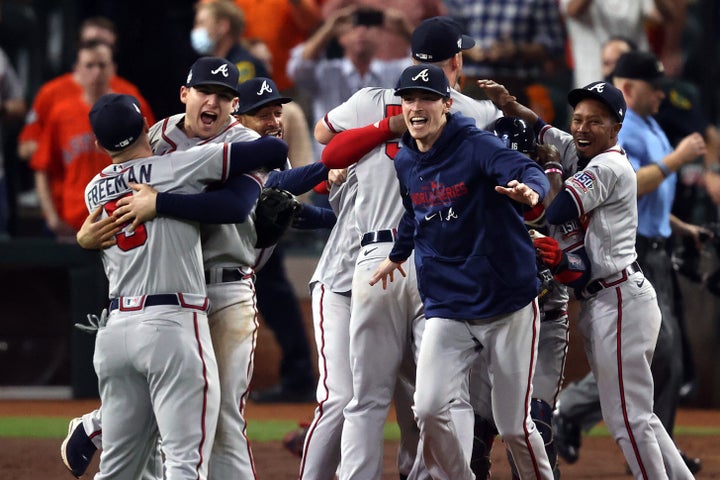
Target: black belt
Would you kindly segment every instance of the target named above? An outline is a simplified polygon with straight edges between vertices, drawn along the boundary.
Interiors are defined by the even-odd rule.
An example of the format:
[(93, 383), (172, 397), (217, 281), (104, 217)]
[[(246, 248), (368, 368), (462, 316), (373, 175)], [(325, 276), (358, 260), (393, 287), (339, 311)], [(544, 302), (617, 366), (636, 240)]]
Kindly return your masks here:
[(543, 312), (541, 321), (551, 321), (556, 320), (562, 317), (567, 315), (567, 311), (563, 309), (556, 309), (552, 310)]
[(606, 288), (612, 287), (624, 282), (631, 275), (638, 272), (643, 272), (636, 260), (621, 272), (622, 276), (618, 279), (613, 281), (608, 281), (604, 279), (596, 280), (590, 283), (582, 290), (576, 290), (576, 297), (580, 299), (585, 298), (588, 296), (593, 295)]
[[(144, 302), (138, 309), (144, 307), (166, 305), (172, 305), (179, 306), (180, 304), (177, 294), (156, 294), (154, 295), (147, 295), (144, 300)], [(115, 298), (110, 300), (109, 311), (117, 310), (120, 306), (120, 298)]]
[(381, 230), (379, 231), (369, 232), (364, 234), (361, 239), (361, 247), (371, 244), (385, 242), (395, 242), (396, 234), (394, 230)]
[(213, 279), (212, 271), (205, 271), (205, 280), (206, 284), (220, 283), (224, 283), (240, 281), (252, 277), (252, 273), (248, 274), (243, 272), (241, 268), (222, 268), (220, 275), (220, 279)]

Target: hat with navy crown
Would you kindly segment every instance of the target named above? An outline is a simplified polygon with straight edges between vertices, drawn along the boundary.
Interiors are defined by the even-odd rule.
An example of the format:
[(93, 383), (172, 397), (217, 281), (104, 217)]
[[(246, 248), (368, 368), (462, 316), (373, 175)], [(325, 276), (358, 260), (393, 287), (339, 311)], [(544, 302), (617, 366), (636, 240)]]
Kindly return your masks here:
[(404, 92), (411, 90), (422, 90), (432, 92), (444, 97), (450, 97), (450, 88), (448, 80), (443, 70), (439, 67), (429, 64), (418, 64), (406, 68), (402, 73), (397, 83), (395, 90), (395, 95), (401, 96)]
[(621, 55), (618, 59), (612, 74), (615, 77), (643, 80), (655, 85), (659, 85), (665, 78), (665, 74), (662, 62), (652, 53), (641, 51), (629, 51)]
[(475, 45), (474, 39), (467, 35), (463, 34), (461, 26), (452, 18), (443, 16), (437, 16), (425, 20), (416, 27), (411, 36), (411, 49), (413, 58), (422, 62), (438, 62), (452, 57), (458, 52), (471, 48)]
[(239, 74), (237, 67), (231, 62), (221, 57), (201, 57), (192, 65), (188, 74), (186, 81), (186, 88), (195, 87), (203, 85), (217, 85), (226, 87), (236, 93), (237, 93)]
[(145, 123), (137, 99), (132, 95), (110, 93), (102, 96), (94, 104), (89, 114), (90, 124), (99, 144), (104, 148), (111, 151), (119, 151), (129, 146), (140, 137)]
[(281, 96), (277, 87), (273, 80), (265, 77), (255, 77), (240, 84), (238, 88), (239, 102), (236, 113), (243, 114), (247, 113), (262, 107), (268, 104), (277, 102), (282, 104), (291, 102), (292, 98)]
[(604, 81), (597, 81), (587, 85), (584, 87), (571, 90), (568, 95), (568, 102), (574, 108), (581, 101), (588, 98), (597, 100), (606, 105), (619, 123), (623, 122), (627, 108), (622, 92), (611, 84)]

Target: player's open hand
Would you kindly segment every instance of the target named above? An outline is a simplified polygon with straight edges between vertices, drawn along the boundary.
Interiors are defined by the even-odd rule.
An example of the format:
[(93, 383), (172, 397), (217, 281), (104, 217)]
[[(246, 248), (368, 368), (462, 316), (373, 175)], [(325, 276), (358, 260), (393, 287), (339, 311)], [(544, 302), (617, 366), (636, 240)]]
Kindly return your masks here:
[(115, 236), (121, 229), (121, 224), (116, 222), (114, 217), (110, 216), (102, 219), (99, 219), (103, 210), (103, 206), (99, 206), (86, 218), (81, 228), (76, 235), (77, 242), (82, 248), (90, 250), (103, 249), (108, 248), (116, 244), (116, 240)]
[(525, 184), (517, 181), (518, 180), (512, 180), (507, 185), (507, 187), (498, 186), (494, 187), (497, 192), (507, 196), (516, 201), (533, 207), (539, 202), (539, 194)]
[(369, 283), (372, 287), (381, 280), (383, 289), (387, 289), (387, 282), (388, 276), (391, 283), (394, 279), (394, 273), (397, 269), (403, 277), (407, 276), (403, 268), (401, 263), (391, 261), (389, 258), (386, 258), (378, 267), (370, 279)]
[(119, 224), (123, 225), (132, 222), (129, 231), (134, 231), (137, 227), (143, 223), (151, 220), (157, 216), (156, 205), (156, 200), (158, 192), (151, 185), (131, 183), (128, 185), (136, 192), (132, 195), (129, 195), (120, 199), (117, 203), (118, 207), (113, 214)]
[(489, 79), (481, 79), (477, 81), (477, 86), (483, 89), (488, 98), (501, 109), (506, 105), (517, 100), (515, 96), (511, 95), (505, 86)]

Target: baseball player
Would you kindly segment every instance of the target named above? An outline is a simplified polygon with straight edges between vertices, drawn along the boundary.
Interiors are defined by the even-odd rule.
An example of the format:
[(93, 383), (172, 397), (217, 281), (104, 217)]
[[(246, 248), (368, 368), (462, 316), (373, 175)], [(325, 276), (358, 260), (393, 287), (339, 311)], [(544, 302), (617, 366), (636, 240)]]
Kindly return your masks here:
[[(398, 142), (394, 140), (383, 143), (361, 159), (355, 169), (358, 185), (355, 209), (357, 236), (362, 247), (355, 266), (350, 327), (350, 360), (353, 378), (353, 398), (346, 407), (342, 436), (341, 478), (378, 478), (382, 465), (382, 432), (403, 355), (411, 341), (419, 342), (419, 324), (423, 318), (421, 302), (414, 279), (414, 270), (409, 266), (408, 278), (392, 284), (389, 289), (381, 292), (371, 290), (367, 282), (377, 266), (388, 254), (395, 238), (395, 231), (403, 212), (398, 191), (398, 185), (391, 161), (400, 148)], [(400, 104), (392, 89), (364, 88), (327, 114), (315, 127), (315, 138), (325, 145), (340, 132), (373, 123), (400, 113)], [(413, 57), (441, 62), (451, 84), (456, 83), (461, 71), (461, 50), (472, 46), (472, 39), (462, 35), (459, 26), (446, 17), (435, 17), (420, 24), (412, 36)], [(450, 95), (457, 100), (453, 107), (475, 118), (478, 125), (487, 126), (502, 114), (491, 102), (477, 102), (453, 90)], [(472, 419), (457, 422), (468, 430), (464, 435), (470, 448)], [(408, 465), (400, 465), (400, 474), (410, 474)], [(401, 427), (407, 432), (417, 427), (413, 424)], [(342, 148), (351, 148), (353, 144), (348, 142)]]
[[(564, 284), (551, 277), (543, 279), (547, 284), (539, 299), (541, 318), (536, 369), (533, 378), (533, 397), (531, 403), (531, 416), (544, 441), (549, 460), (558, 478), (557, 451), (553, 441), (552, 416), (562, 383), (568, 343), (568, 315), (567, 311), (569, 296)], [(533, 129), (522, 119), (515, 117), (502, 117), (495, 122), (494, 132), (509, 148), (519, 151), (534, 159), (546, 169), (563, 169), (558, 152), (548, 145), (537, 145)], [(572, 220), (559, 227), (545, 223), (543, 205), (539, 205), (525, 213), (525, 221), (532, 234), (538, 237), (552, 237), (564, 251), (573, 251), (583, 247), (583, 232), (577, 220)], [(565, 268), (559, 278), (567, 282), (577, 282), (586, 271), (573, 275), (575, 271)], [(515, 470), (512, 477), (517, 478)]]
[[(212, 340), (218, 363), (221, 385), (221, 405), (218, 430), (211, 458), (211, 478), (224, 478), (228, 475), (254, 479), (254, 468), (251, 451), (245, 434), (244, 410), (253, 369), (253, 357), (258, 325), (252, 276), (256, 253), (252, 216), (237, 225), (203, 225), (203, 250), (206, 279), (212, 308), (209, 320)], [(180, 90), (180, 100), (186, 106), (185, 113), (166, 118), (153, 126), (150, 132), (151, 145), (158, 155), (187, 150), (195, 146), (237, 140), (254, 140), (260, 136), (244, 127), (230, 115), (237, 106), (237, 69), (230, 63), (217, 57), (202, 57), (191, 67), (186, 84)], [(102, 240), (113, 242), (116, 223), (109, 224), (86, 222), (78, 236), (79, 243), (86, 248), (98, 247), (91, 238), (98, 234), (103, 235)], [(83, 416), (83, 427), (76, 434), (80, 440), (85, 434), (91, 437), (96, 447), (101, 447), (101, 419), (99, 410)], [(61, 450), (66, 464), (77, 476), (84, 471), (90, 459), (85, 460), (65, 444)], [(233, 179), (225, 186), (253, 190), (240, 179)], [(152, 478), (152, 467), (145, 474)], [(226, 206), (222, 212), (230, 211)]]
[[(568, 100), (574, 110), (571, 122), (571, 135), (544, 124), (537, 116), (515, 103), (504, 106), (505, 113), (519, 115), (536, 126), (540, 142), (555, 145), (564, 156), (576, 157), (578, 171), (568, 179), (546, 211), (548, 223), (558, 225), (577, 217), (582, 219), (585, 231), (584, 242), (590, 263), (591, 279), (584, 287), (575, 289), (575, 295), (582, 302), (578, 326), (584, 338), (589, 364), (598, 384), (603, 417), (611, 434), (620, 447), (635, 478), (649, 479), (674, 478), (693, 478), (669, 435), (653, 411), (653, 383), (650, 365), (660, 326), (661, 316), (654, 288), (644, 276), (636, 261), (635, 240), (637, 228), (637, 182), (635, 173), (623, 150), (617, 146), (617, 139), (627, 108), (623, 95), (617, 88), (606, 82), (595, 82), (569, 93)], [(559, 175), (548, 171), (548, 176)], [(550, 249), (543, 255), (550, 256)]]
[[(221, 413), (210, 468), (211, 478), (254, 478), (255, 474), (251, 451), (245, 433), (244, 407), (253, 370), (253, 358), (258, 326), (253, 274), (258, 267), (259, 252), (255, 248), (256, 235), (252, 215), (246, 221), (233, 225), (203, 225), (203, 249), (209, 297), (211, 301), (210, 328), (220, 370), (221, 390)], [(164, 154), (210, 143), (221, 143), (230, 139), (256, 139), (260, 134), (239, 124), (230, 114), (237, 106), (235, 95), (236, 76), (231, 63), (216, 57), (203, 57), (191, 68), (186, 87), (181, 88), (181, 101), (186, 104), (186, 112), (163, 120), (151, 129), (152, 146), (159, 153)], [(155, 212), (191, 219), (218, 222), (230, 220), (232, 208), (244, 195), (245, 185), (226, 184), (224, 189), (201, 195), (158, 194), (157, 201), (151, 188), (141, 185), (126, 207), (122, 201), (118, 212), (127, 213), (119, 222), (135, 218), (134, 223), (154, 217)], [(273, 172), (263, 183), (301, 191), (327, 174), (327, 167), (320, 163), (284, 172)], [(247, 105), (253, 102), (269, 103), (277, 100), (277, 90), (260, 88), (267, 78), (245, 82), (240, 88)], [(77, 435), (88, 434), (99, 444), (99, 436), (94, 435), (100, 428), (99, 413), (84, 416), (85, 429)], [(86, 223), (90, 237), (103, 227), (101, 223)], [(98, 240), (87, 240), (80, 244), (86, 247), (98, 246)], [(220, 93), (212, 95), (197, 90), (217, 88)], [(236, 190), (229, 199), (226, 194), (232, 189)], [(231, 73), (227, 78), (221, 73), (226, 70)], [(254, 95), (260, 90), (263, 96)]]
[[(94, 360), (103, 408), (103, 447), (98, 478), (138, 478), (160, 437), (165, 461), (165, 476), (169, 479), (207, 479), (207, 462), (213, 443), (220, 401), (218, 368), (213, 351), (206, 314), (208, 303), (203, 275), (199, 228), (196, 223), (159, 218), (121, 231), (114, 246), (102, 251), (102, 258), (109, 281), (109, 316), (101, 321), (97, 335)], [(113, 163), (94, 178), (85, 189), (86, 206), (91, 213), (102, 207), (104, 217), (114, 214), (119, 198), (132, 194), (130, 182), (145, 181), (163, 190), (198, 192), (210, 183), (241, 176), (256, 185), (255, 194), (259, 193), (259, 181), (245, 172), (264, 166), (275, 168), (286, 163), (287, 147), (282, 141), (270, 138), (244, 143), (210, 145), (190, 152), (177, 152), (164, 157), (153, 156), (147, 135), (148, 129), (135, 98), (125, 95), (109, 94), (100, 98), (90, 111), (90, 122), (98, 143), (112, 158)]]
[(394, 160), (405, 210), (393, 248), (370, 278), (370, 285), (389, 280), (414, 251), (418, 282), (427, 318), (418, 359), (414, 410), (420, 430), (424, 463), (434, 478), (475, 479), (465, 447), (454, 426), (449, 408), (455, 399), (468, 395), (466, 378), (476, 357), (484, 355), (489, 370), (493, 418), (510, 451), (521, 478), (554, 478), (541, 438), (529, 414), (539, 323), (535, 253), (515, 201), (535, 207), (548, 189), (548, 182), (539, 165), (518, 152), (508, 149), (494, 136), (475, 127), (472, 119), (450, 112), (451, 101), (449, 84), (441, 68), (423, 63), (404, 70), (395, 93), (402, 98), (402, 112), (409, 131), (402, 137), (403, 147)]

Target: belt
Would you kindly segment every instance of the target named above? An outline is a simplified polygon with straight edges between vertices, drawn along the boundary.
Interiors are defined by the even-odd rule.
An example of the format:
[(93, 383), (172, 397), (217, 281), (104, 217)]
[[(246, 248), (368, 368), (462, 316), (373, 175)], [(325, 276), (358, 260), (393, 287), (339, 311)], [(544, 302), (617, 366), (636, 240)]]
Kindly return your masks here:
[(396, 230), (378, 230), (380, 231), (368, 232), (362, 235), (361, 242), (361, 247), (371, 244), (385, 242), (394, 242), (396, 237)]
[(576, 289), (575, 294), (578, 299), (583, 299), (595, 294), (604, 289), (616, 286), (626, 281), (628, 277), (637, 272), (643, 272), (636, 260), (621, 272), (621, 276), (619, 279), (611, 281), (606, 281), (608, 277), (590, 282), (583, 290)]
[(541, 320), (542, 322), (547, 321), (551, 321), (556, 320), (564, 316), (567, 316), (567, 311), (563, 309), (554, 309), (556, 310), (544, 311)]
[(139, 311), (146, 307), (155, 306), (171, 305), (202, 310), (206, 310), (208, 306), (208, 301), (206, 297), (203, 304), (192, 304), (185, 301), (182, 294), (155, 294), (150, 295), (127, 297), (122, 297), (111, 299), (109, 306), (109, 311), (119, 310), (124, 311)]
[(211, 284), (235, 282), (244, 280), (253, 277), (253, 273), (248, 273), (239, 268), (222, 268), (205, 271), (205, 280), (206, 284)]

